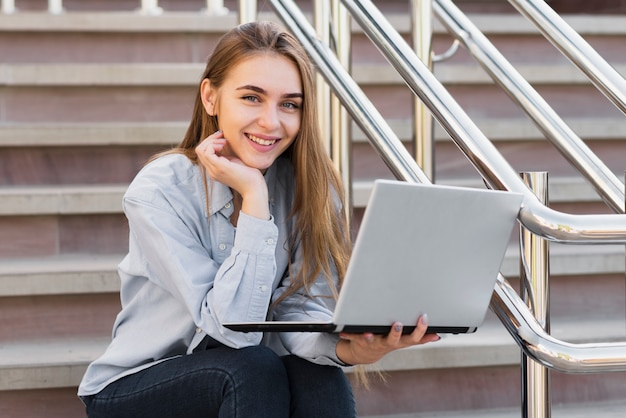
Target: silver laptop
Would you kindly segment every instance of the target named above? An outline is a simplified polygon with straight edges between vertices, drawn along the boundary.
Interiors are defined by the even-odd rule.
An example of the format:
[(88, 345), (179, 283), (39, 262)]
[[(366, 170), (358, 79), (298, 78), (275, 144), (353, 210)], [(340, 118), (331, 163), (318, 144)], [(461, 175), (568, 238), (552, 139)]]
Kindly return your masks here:
[(229, 329), (246, 332), (338, 332), (387, 334), (395, 320), (404, 324), (403, 333), (412, 332), (420, 315), (427, 312), (429, 320), (428, 333), (472, 333), (483, 323), (497, 277), (523, 198), (521, 194), (501, 191), (403, 182), (388, 180), (376, 180), (358, 232), (345, 278), (331, 322), (302, 322), (276, 321), (229, 323), (223, 325)]

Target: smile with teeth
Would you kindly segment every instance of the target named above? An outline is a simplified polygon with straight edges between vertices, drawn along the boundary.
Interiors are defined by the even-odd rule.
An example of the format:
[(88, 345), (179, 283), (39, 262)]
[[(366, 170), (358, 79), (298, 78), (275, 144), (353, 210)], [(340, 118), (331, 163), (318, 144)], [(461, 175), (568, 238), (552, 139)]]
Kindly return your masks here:
[(251, 134), (246, 134), (247, 138), (256, 143), (264, 146), (268, 146), (272, 145), (277, 142), (277, 139), (267, 140), (257, 137)]

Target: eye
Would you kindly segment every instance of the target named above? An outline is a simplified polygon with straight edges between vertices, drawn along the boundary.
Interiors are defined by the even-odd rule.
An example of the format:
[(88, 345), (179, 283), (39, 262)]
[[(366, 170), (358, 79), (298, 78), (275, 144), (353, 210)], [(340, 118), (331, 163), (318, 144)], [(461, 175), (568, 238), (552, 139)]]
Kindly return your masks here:
[(298, 103), (294, 102), (286, 102), (281, 105), (284, 107), (291, 110), (299, 109), (300, 107), (300, 105)]
[(259, 102), (259, 98), (257, 96), (251, 95), (246, 95), (241, 98), (245, 101), (255, 102)]

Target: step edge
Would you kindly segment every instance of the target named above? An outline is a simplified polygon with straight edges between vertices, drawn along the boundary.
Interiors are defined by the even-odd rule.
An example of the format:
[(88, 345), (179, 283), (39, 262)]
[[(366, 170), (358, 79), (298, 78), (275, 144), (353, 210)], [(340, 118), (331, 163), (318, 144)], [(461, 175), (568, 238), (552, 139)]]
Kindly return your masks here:
[[(553, 418), (587, 418), (591, 416), (599, 418), (621, 418), (626, 407), (626, 401), (622, 400), (613, 400), (605, 401), (599, 400), (582, 403), (572, 402), (561, 404), (552, 404), (550, 408)], [(359, 415), (360, 418), (472, 418), (519, 418), (522, 411), (520, 406), (515, 407), (498, 407), (487, 409), (470, 409), (454, 411), (436, 411), (379, 415)]]
[(33, 259), (26, 259), (0, 260), (0, 297), (40, 296), (83, 294), (117, 293), (120, 289), (120, 281), (117, 271), (117, 267), (125, 255), (84, 255), (62, 256)]
[[(66, 340), (4, 343), (0, 345), (0, 391), (16, 389), (71, 386), (77, 385), (87, 365), (103, 352), (110, 339), (102, 337), (97, 338)], [(413, 370), (426, 370), (474, 367), (497, 367), (518, 366), (520, 362), (520, 349), (499, 323), (479, 329), (476, 333), (465, 336), (457, 336), (457, 341), (453, 341), (454, 336), (445, 337), (441, 342), (395, 351), (389, 354), (380, 361), (365, 368), (370, 371), (391, 372)], [(588, 327), (592, 327), (598, 333), (597, 321), (586, 323), (572, 321), (569, 329), (575, 329), (577, 333), (588, 335)], [(623, 325), (623, 320), (606, 320), (602, 323), (605, 328), (612, 327), (607, 336), (596, 335), (596, 339), (616, 341), (613, 323)], [(482, 330), (487, 328), (488, 337), (480, 334)], [(570, 338), (569, 342), (583, 341), (582, 339)], [(457, 342), (464, 338), (473, 339), (462, 343)], [(346, 373), (352, 373), (353, 369), (347, 368)], [(68, 381), (66, 376), (71, 376), (74, 380)], [(56, 380), (60, 373), (62, 380)]]
[[(111, 185), (95, 184), (93, 185), (53, 185), (31, 186), (10, 186), (0, 187), (0, 216), (32, 216), (55, 215), (112, 214), (122, 214), (122, 199), (127, 188), (128, 184)], [(565, 176), (552, 178), (549, 187), (551, 203), (598, 203), (603, 201), (589, 183), (581, 178)], [(354, 208), (362, 208), (366, 207), (375, 180), (354, 180), (352, 186)], [(477, 188), (484, 187), (479, 180), (447, 179), (437, 182), (437, 184)]]
[[(0, 148), (11, 147), (51, 147), (84, 146), (174, 146), (179, 143), (189, 123), (182, 122), (129, 122), (91, 123), (20, 123), (0, 124)], [(472, 118), (475, 124), (493, 143), (516, 142), (527, 142), (545, 141), (545, 137), (530, 120), (523, 118)], [(564, 122), (580, 137), (586, 141), (623, 141), (626, 124), (623, 118), (583, 117), (563, 118)], [(412, 142), (412, 120), (408, 118), (386, 118), (387, 123), (403, 143)], [(369, 140), (355, 122), (351, 122), (352, 136), (352, 143), (365, 143)], [(439, 125), (435, 123), (434, 134), (436, 142), (450, 141), (450, 137)]]
[(129, 185), (123, 184), (112, 185), (108, 184), (100, 184), (96, 185), (57, 185), (35, 186), (20, 186), (0, 187), (0, 216), (53, 215), (106, 214), (122, 213), (122, 197)]
[[(117, 11), (95, 12), (68, 11), (58, 15), (34, 11), (18, 11), (12, 14), (0, 14), (0, 31), (26, 31), (41, 32), (45, 31), (82, 32), (151, 32), (222, 33), (237, 24), (237, 14), (234, 10), (223, 16), (211, 16), (204, 13), (199, 6), (198, 11), (185, 12), (167, 11), (159, 15), (143, 15), (136, 11)], [(470, 13), (466, 15), (483, 33), (494, 35), (502, 34), (531, 35), (537, 36), (539, 32), (537, 28), (520, 14), (510, 14)], [(575, 14), (563, 14), (563, 19), (575, 30), (582, 35), (621, 35), (626, 33), (625, 16), (603, 14), (590, 16)], [(403, 34), (410, 30), (410, 13), (386, 12), (386, 16), (392, 25)], [(260, 11), (258, 18), (262, 20), (270, 20), (281, 23), (279, 18), (272, 12)], [(435, 34), (445, 34), (446, 30), (437, 19), (433, 19), (433, 30)], [(353, 22), (352, 33), (360, 33), (363, 31)], [(311, 13), (304, 14), (311, 20)]]
[[(120, 283), (116, 268), (125, 255), (88, 256), (62, 256), (35, 260), (31, 259), (0, 261), (0, 297), (57, 295), (72, 294), (91, 294), (120, 292)], [(575, 275), (622, 274), (626, 269), (623, 246), (586, 246), (571, 245), (553, 249), (550, 253), (551, 273), (552, 277)], [(511, 245), (507, 250), (500, 272), (506, 278), (519, 278), (520, 263), (519, 250), (516, 245)]]
[[(135, 87), (196, 86), (200, 80), (205, 64), (201, 63), (183, 62), (179, 63), (14, 63), (0, 64), (0, 86), (11, 87), (109, 87), (130, 86)], [(589, 80), (580, 70), (568, 63), (539, 63), (532, 64), (515, 64), (516, 69), (531, 84), (569, 85), (590, 84)], [(443, 84), (466, 85), (474, 85), (495, 84), (492, 79), (476, 62), (467, 64), (440, 64), (434, 68), (434, 74)], [(357, 83), (364, 86), (372, 85), (405, 84), (399, 74), (386, 63), (361, 63), (355, 62), (352, 66), (352, 76)], [(626, 64), (615, 62), (614, 67), (619, 73), (626, 73)]]

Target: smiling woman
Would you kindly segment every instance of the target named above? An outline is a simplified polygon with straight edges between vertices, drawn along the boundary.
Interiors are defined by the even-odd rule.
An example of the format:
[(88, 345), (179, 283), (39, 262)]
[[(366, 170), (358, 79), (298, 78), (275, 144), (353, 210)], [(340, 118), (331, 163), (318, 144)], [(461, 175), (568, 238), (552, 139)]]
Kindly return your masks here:
[(130, 229), (129, 252), (119, 267), (122, 308), (113, 327), (113, 340), (103, 355), (89, 366), (78, 390), (90, 417), (308, 417), (356, 417), (354, 396), (341, 366), (374, 362), (392, 350), (434, 340), (435, 336), (424, 336), (426, 325), (421, 320), (413, 334), (402, 336), (402, 324), (396, 324), (388, 336), (313, 333), (249, 334), (228, 330), (221, 325), (227, 322), (275, 320), (331, 320), (351, 249), (342, 185), (319, 136), (311, 65), (304, 50), (292, 36), (270, 22), (253, 22), (236, 27), (223, 36), (210, 57), (198, 87), (192, 119), (181, 144), (173, 150), (154, 156), (131, 183), (122, 201)]

